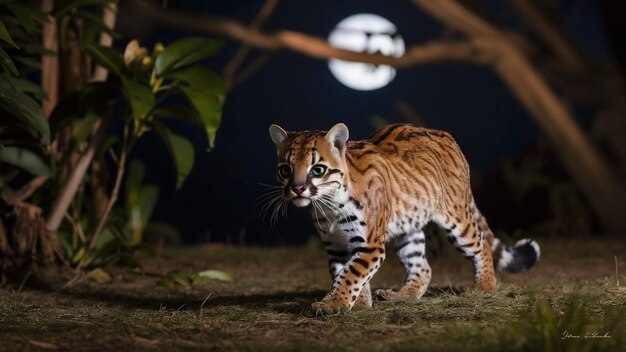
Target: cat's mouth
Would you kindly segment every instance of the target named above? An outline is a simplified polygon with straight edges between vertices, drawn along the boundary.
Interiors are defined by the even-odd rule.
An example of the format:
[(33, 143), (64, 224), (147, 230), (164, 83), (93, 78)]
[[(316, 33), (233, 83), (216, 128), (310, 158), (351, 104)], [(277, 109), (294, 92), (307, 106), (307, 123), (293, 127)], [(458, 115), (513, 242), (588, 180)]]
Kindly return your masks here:
[(305, 207), (309, 205), (311, 203), (311, 199), (302, 196), (299, 196), (292, 198), (292, 201), (295, 206), (300, 207)]

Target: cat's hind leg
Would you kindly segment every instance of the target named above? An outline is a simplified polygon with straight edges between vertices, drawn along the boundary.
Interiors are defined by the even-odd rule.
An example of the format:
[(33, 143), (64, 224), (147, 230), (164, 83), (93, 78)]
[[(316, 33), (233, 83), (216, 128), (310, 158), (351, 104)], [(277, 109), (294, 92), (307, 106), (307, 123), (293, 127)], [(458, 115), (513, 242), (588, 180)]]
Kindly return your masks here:
[(395, 241), (395, 245), (396, 253), (407, 272), (407, 276), (404, 285), (400, 290), (380, 289), (376, 291), (376, 295), (385, 299), (391, 300), (395, 299), (409, 301), (419, 300), (426, 291), (432, 275), (431, 270), (426, 258), (425, 243), (425, 236), (422, 230), (398, 237)]
[(473, 216), (473, 210), (464, 210), (464, 208), (459, 207), (449, 214), (441, 214), (434, 219), (437, 224), (445, 229), (448, 234), (448, 239), (466, 258), (471, 259), (474, 265), (474, 286), (477, 288), (487, 292), (491, 292), (495, 291), (497, 286), (491, 249), (486, 237)]

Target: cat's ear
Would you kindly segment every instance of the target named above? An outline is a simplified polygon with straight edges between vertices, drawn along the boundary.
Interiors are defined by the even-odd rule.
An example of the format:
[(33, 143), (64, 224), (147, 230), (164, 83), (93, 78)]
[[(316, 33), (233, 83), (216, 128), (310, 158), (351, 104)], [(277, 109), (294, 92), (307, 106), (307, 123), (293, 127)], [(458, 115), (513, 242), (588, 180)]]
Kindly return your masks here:
[(326, 137), (327, 140), (332, 146), (336, 148), (341, 152), (345, 151), (345, 146), (348, 140), (349, 136), (349, 131), (346, 125), (342, 123), (339, 123), (335, 125), (327, 132)]
[(286, 131), (279, 126), (275, 124), (272, 124), (269, 128), (270, 137), (276, 145), (277, 146), (281, 144), (286, 139), (288, 135)]

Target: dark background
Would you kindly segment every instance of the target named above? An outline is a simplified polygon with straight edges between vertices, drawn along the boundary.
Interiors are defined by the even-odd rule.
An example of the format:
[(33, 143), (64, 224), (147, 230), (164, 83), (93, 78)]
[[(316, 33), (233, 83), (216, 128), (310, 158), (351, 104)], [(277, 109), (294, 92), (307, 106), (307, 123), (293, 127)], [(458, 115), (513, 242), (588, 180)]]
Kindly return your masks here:
[[(332, 76), (325, 62), (289, 52), (274, 53), (268, 64), (227, 94), (221, 127), (218, 132), (215, 149), (205, 152), (206, 140), (202, 131), (182, 125), (174, 126), (193, 140), (197, 149), (194, 169), (181, 189), (176, 190), (174, 168), (169, 165), (167, 150), (155, 135), (149, 135), (138, 144), (132, 158), (142, 158), (146, 165), (146, 183), (158, 184), (161, 194), (152, 220), (169, 223), (180, 230), (185, 242), (222, 241), (238, 243), (289, 244), (305, 242), (314, 232), (307, 211), (290, 207), (288, 216), (272, 228), (268, 218), (261, 218), (257, 198), (269, 189), (260, 184), (275, 184), (275, 150), (266, 130), (271, 123), (277, 123), (287, 130), (327, 129), (339, 121), (348, 124), (353, 140), (363, 139), (373, 132), (372, 116), (379, 116), (390, 122), (406, 122), (394, 105), (399, 100), (408, 103), (428, 127), (446, 130), (452, 133), (468, 159), (472, 172), (478, 204), (496, 230), (511, 231), (528, 228), (542, 216), (525, 216), (526, 209), (517, 209), (513, 203), (506, 203), (511, 197), (497, 188), (498, 173), (503, 162), (530, 151), (555, 162), (556, 173), (561, 173), (558, 162), (547, 148), (543, 148), (540, 132), (533, 120), (489, 68), (470, 64), (452, 63), (432, 64), (399, 71), (393, 82), (381, 89), (365, 92), (346, 88)], [(265, 25), (264, 30), (289, 29), (325, 38), (339, 21), (353, 14), (370, 13), (385, 17), (396, 25), (407, 47), (441, 37), (442, 26), (409, 1), (281, 1)], [(596, 1), (560, 1), (561, 11), (571, 35), (590, 57), (600, 62), (613, 62), (613, 56), (608, 46), (602, 15)], [(250, 23), (264, 1), (187, 1), (172, 2), (171, 6), (219, 15)], [(489, 1), (489, 14), (513, 29), (525, 31), (515, 13), (501, 1)], [(207, 65), (220, 73), (241, 43), (226, 40), (225, 48)], [(150, 47), (157, 38), (165, 43), (193, 34), (161, 29), (141, 39), (143, 44)], [(591, 115), (583, 109), (576, 109), (575, 114), (584, 125)], [(532, 209), (539, 214), (546, 199), (539, 194)]]

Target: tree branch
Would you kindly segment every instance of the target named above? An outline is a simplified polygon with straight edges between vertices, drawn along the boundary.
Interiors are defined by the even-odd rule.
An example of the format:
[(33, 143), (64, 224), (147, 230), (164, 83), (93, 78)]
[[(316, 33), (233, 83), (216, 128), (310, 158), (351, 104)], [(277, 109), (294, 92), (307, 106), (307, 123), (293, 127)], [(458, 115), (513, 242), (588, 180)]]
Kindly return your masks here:
[(10, 196), (5, 196), (4, 199), (7, 204), (12, 205), (23, 202), (27, 199), (40, 187), (47, 182), (49, 176), (37, 176), (28, 183), (23, 187), (12, 195)]
[[(223, 76), (224, 86), (226, 91), (231, 90), (236, 83), (234, 77), (236, 71), (250, 51), (251, 47), (246, 44), (240, 46), (231, 59), (225, 67)], [(257, 32), (264, 22), (270, 17), (278, 2), (278, 0), (266, 0), (264, 4), (255, 18), (250, 25), (250, 29)], [(240, 81), (241, 79), (236, 80)]]
[(565, 38), (563, 33), (556, 29), (548, 20), (545, 15), (537, 7), (532, 1), (526, 0), (515, 0), (511, 2), (517, 11), (538, 33), (542, 39), (547, 43), (561, 61), (573, 69), (580, 70), (584, 68), (584, 62), (579, 56), (575, 49), (571, 46), (569, 41)]
[(60, 192), (46, 221), (46, 227), (48, 231), (55, 232), (59, 227), (70, 204), (83, 180), (84, 176), (92, 161), (96, 151), (102, 140), (106, 134), (107, 126), (103, 123), (103, 119), (98, 119), (94, 124), (92, 131), (92, 137), (88, 147), (83, 153), (67, 179)]
[(249, 78), (266, 64), (270, 61), (271, 56), (265, 53), (261, 53), (254, 58), (250, 63), (240, 70), (240, 73), (234, 77), (231, 83), (230, 89)]
[(556, 95), (538, 72), (528, 61), (520, 49), (508, 40), (506, 36), (454, 0), (431, 1), (427, 0), (412, 0), (421, 8), (445, 24), (460, 31), (469, 37), (470, 41), (480, 44), (485, 51), (492, 53), (497, 59), (493, 67), (546, 134), (570, 175), (594, 208), (606, 229), (610, 231), (619, 232), (626, 230), (626, 220), (619, 209), (625, 209), (626, 189), (592, 145), (576, 123), (565, 104)]
[(408, 48), (404, 55), (400, 57), (387, 56), (377, 53), (371, 54), (357, 52), (331, 47), (325, 39), (294, 31), (282, 30), (271, 33), (254, 30), (234, 20), (216, 16), (184, 12), (179, 10), (171, 10), (165, 11), (153, 7), (143, 8), (134, 11), (140, 13), (145, 20), (150, 20), (165, 26), (202, 33), (230, 38), (241, 42), (248, 46), (271, 51), (288, 50), (319, 59), (336, 59), (353, 62), (360, 62), (378, 65), (388, 65), (399, 69), (428, 63), (444, 61), (469, 61), (477, 63), (489, 63), (493, 58), (488, 56), (473, 43), (464, 41), (435, 41), (421, 45)]

